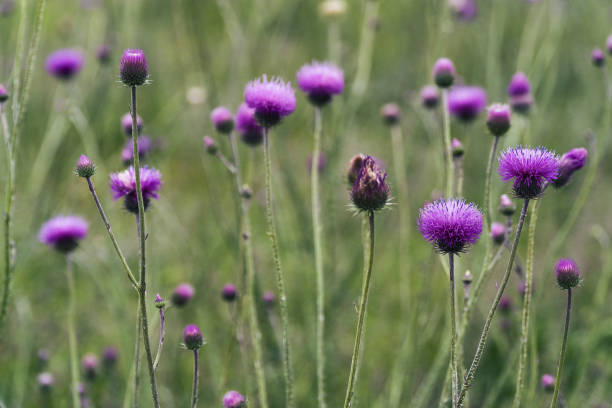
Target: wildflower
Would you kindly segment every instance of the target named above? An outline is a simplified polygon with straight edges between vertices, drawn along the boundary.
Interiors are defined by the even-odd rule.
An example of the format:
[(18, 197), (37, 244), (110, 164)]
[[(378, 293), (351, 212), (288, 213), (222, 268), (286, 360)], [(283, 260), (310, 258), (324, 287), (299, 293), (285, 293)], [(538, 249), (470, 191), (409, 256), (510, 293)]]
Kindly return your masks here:
[(190, 350), (195, 350), (200, 348), (204, 344), (204, 340), (201, 332), (199, 328), (195, 324), (190, 324), (185, 327), (183, 334), (184, 343), (186, 347)]
[(394, 103), (389, 103), (384, 105), (381, 109), (381, 116), (385, 125), (392, 126), (398, 123), (401, 115), (401, 111), (399, 106)]
[(574, 148), (563, 155), (559, 160), (559, 173), (557, 178), (553, 182), (553, 186), (557, 188), (564, 186), (569, 182), (574, 172), (582, 168), (585, 164), (588, 154), (587, 150), (583, 148)]
[(577, 286), (580, 282), (580, 274), (577, 266), (574, 260), (567, 258), (563, 258), (558, 261), (556, 265), (554, 270), (557, 282), (559, 286), (563, 289), (570, 289)]
[(491, 223), (491, 237), (494, 243), (498, 244), (502, 244), (504, 242), (506, 233), (506, 228), (504, 224), (496, 222)]
[(601, 49), (597, 48), (596, 48), (592, 51), (591, 56), (592, 62), (594, 66), (599, 67), (600, 67), (604, 66), (605, 62), (605, 55)]
[(111, 48), (108, 44), (103, 44), (98, 47), (98, 48), (96, 52), (96, 56), (98, 60), (101, 64), (105, 64), (109, 62), (110, 60), (111, 52)]
[[(129, 168), (121, 172), (111, 174), (109, 183), (114, 200), (124, 197), (125, 208), (130, 212), (137, 213), (138, 209), (136, 183), (134, 167), (130, 166)], [(140, 168), (140, 178), (144, 207), (145, 211), (147, 209), (151, 198), (159, 199), (158, 190), (162, 187), (161, 174), (158, 170), (145, 166)]]
[(46, 222), (41, 228), (38, 235), (39, 241), (49, 246), (53, 247), (60, 252), (67, 253), (73, 251), (78, 245), (79, 241), (86, 237), (88, 230), (88, 224), (83, 218), (76, 216), (57, 216)]
[(81, 155), (78, 160), (75, 169), (75, 173), (80, 177), (88, 178), (94, 176), (96, 168), (93, 162), (90, 158), (85, 155)]
[(0, 105), (4, 104), (9, 98), (9, 94), (6, 88), (3, 84), (0, 84)]
[(214, 155), (218, 152), (218, 147), (214, 139), (209, 136), (204, 136), (203, 141), (206, 150), (209, 154)]
[(505, 134), (510, 129), (511, 123), (511, 116), (510, 109), (508, 105), (500, 104), (492, 104), (488, 109), (487, 126), (490, 132), (495, 136), (501, 136)]
[(222, 292), (222, 299), (228, 302), (233, 302), (236, 298), (238, 293), (236, 288), (235, 285), (231, 284), (227, 284), (223, 287)]
[(507, 92), (510, 98), (510, 105), (514, 111), (524, 114), (528, 113), (533, 103), (533, 99), (531, 95), (531, 85), (526, 75), (522, 72), (517, 72), (512, 77), (507, 89)]
[(263, 141), (263, 129), (257, 122), (255, 118), (255, 109), (250, 108), (244, 103), (240, 105), (240, 106), (236, 114), (236, 127), (237, 131), (240, 135), (243, 142), (250, 146), (257, 146)]
[(84, 58), (82, 52), (72, 49), (60, 49), (50, 54), (47, 58), (45, 64), (45, 68), (50, 75), (62, 80), (70, 80), (80, 72), (84, 64)]
[(227, 107), (219, 106), (211, 112), (210, 118), (217, 131), (224, 134), (229, 134), (233, 130), (234, 126), (234, 121), (233, 116), (231, 112)]
[(454, 64), (450, 59), (446, 58), (439, 58), (435, 63), (433, 69), (433, 77), (434, 81), (438, 87), (443, 88), (448, 88), (453, 84), (454, 80), (456, 74)]
[(454, 138), (453, 138), (451, 142), (451, 151), (453, 158), (461, 158), (464, 154), (464, 148), (462, 144), (458, 139)]
[(82, 358), (81, 365), (86, 378), (93, 381), (97, 375), (98, 368), (99, 366), (99, 362), (98, 358), (95, 354), (89, 353)]
[(142, 85), (146, 83), (148, 76), (148, 66), (146, 57), (143, 51), (139, 49), (126, 49), (120, 59), (120, 66), (119, 68), (121, 81), (127, 86), (133, 87)]
[(504, 194), (502, 194), (500, 198), (500, 203), (499, 210), (502, 215), (508, 216), (512, 216), (516, 210), (516, 204), (512, 201), (508, 195)]
[(514, 178), (513, 185), (513, 192), (517, 197), (525, 199), (531, 199), (536, 198), (542, 193), (545, 183), (551, 183), (558, 177), (559, 167), (556, 155), (542, 147), (533, 149), (533, 148), (519, 146), (506, 149), (500, 156), (498, 160), (499, 164), (498, 171), (504, 182)]
[(386, 173), (382, 170), (371, 156), (366, 156), (363, 161), (360, 169), (351, 191), (351, 198), (355, 207), (362, 211), (376, 211), (384, 208), (388, 201), (390, 194), (390, 190), (386, 182)]
[(316, 62), (302, 66), (297, 74), (297, 81), (301, 90), (307, 94), (310, 102), (316, 106), (323, 106), (330, 102), (333, 96), (342, 93), (344, 86), (344, 75), (342, 70), (334, 64), (329, 62)]
[(38, 375), (37, 379), (38, 385), (41, 391), (44, 392), (49, 392), (52, 388), (55, 382), (54, 377), (51, 373), (47, 372), (43, 372)]
[(552, 392), (554, 390), (555, 382), (555, 377), (550, 374), (544, 374), (541, 379), (541, 385), (544, 390), (548, 392)]
[(469, 122), (475, 119), (481, 111), (485, 108), (487, 99), (486, 94), (482, 88), (470, 86), (454, 87), (449, 93), (448, 100), (448, 108), (451, 114), (452, 114), (465, 122)]
[(438, 89), (432, 85), (427, 85), (422, 88), (420, 94), (421, 101), (424, 107), (429, 109), (433, 109), (438, 105), (439, 99)]
[[(121, 125), (124, 132), (127, 136), (131, 137), (132, 135), (132, 117), (131, 113), (128, 112), (121, 117)], [(143, 126), (143, 122), (142, 118), (138, 115), (137, 116), (137, 130), (139, 134), (142, 130)]]
[(247, 84), (244, 93), (245, 102), (251, 108), (255, 109), (255, 117), (260, 125), (268, 128), (278, 124), (282, 118), (291, 114), (295, 110), (296, 106), (295, 92), (289, 83), (274, 77), (270, 79), (265, 75), (252, 81)]
[[(138, 137), (138, 154), (141, 159), (148, 155), (152, 149), (152, 142), (150, 138), (146, 135), (142, 135)], [(127, 140), (125, 144), (123, 149), (121, 153), (121, 157), (122, 161), (126, 166), (133, 162), (133, 141)]]
[(185, 306), (191, 299), (194, 295), (195, 291), (192, 285), (186, 283), (182, 283), (177, 286), (174, 291), (171, 298), (173, 305), (180, 307)]
[(233, 390), (226, 393), (223, 398), (223, 404), (224, 408), (246, 408), (246, 401), (245, 397), (238, 392)]

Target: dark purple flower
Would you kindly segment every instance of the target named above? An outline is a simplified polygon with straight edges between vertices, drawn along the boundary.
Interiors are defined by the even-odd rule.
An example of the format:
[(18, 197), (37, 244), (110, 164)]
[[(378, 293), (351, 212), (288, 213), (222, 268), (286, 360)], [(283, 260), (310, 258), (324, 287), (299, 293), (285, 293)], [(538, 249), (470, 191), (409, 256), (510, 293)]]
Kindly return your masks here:
[(453, 138), (451, 142), (451, 152), (453, 157), (456, 158), (461, 158), (464, 154), (464, 147), (461, 142), (457, 139)]
[(236, 114), (236, 128), (243, 142), (250, 146), (257, 146), (263, 141), (263, 129), (257, 122), (255, 118), (255, 109), (250, 108), (244, 103), (242, 103), (239, 108)]
[(502, 244), (505, 240), (506, 228), (504, 224), (497, 222), (493, 222), (491, 225), (491, 237), (494, 243), (498, 244)]
[(585, 165), (588, 154), (587, 150), (584, 148), (574, 148), (563, 155), (559, 160), (559, 175), (553, 182), (553, 186), (557, 188), (561, 187), (567, 184), (571, 178), (574, 172), (580, 169)]
[(449, 0), (450, 5), (457, 19), (464, 21), (470, 21), (474, 19), (477, 15), (478, 8), (475, 0)]
[(513, 215), (516, 210), (516, 205), (507, 194), (502, 194), (500, 198), (500, 203), (499, 210), (502, 215), (509, 216)]
[(144, 53), (141, 49), (126, 49), (121, 56), (119, 69), (121, 81), (127, 86), (133, 87), (142, 85), (146, 83), (148, 76), (148, 68), (147, 59)]
[(557, 282), (559, 286), (563, 289), (570, 289), (577, 286), (580, 282), (580, 274), (577, 266), (574, 260), (568, 258), (564, 258), (559, 260), (555, 266), (554, 270)]
[(526, 75), (522, 72), (518, 72), (513, 75), (507, 88), (507, 92), (510, 97), (515, 96), (520, 96), (528, 94), (531, 92), (531, 88), (530, 83)]
[[(138, 137), (138, 150), (139, 158), (143, 158), (151, 152), (152, 148), (152, 142), (150, 138), (146, 135), (142, 135)], [(122, 162), (126, 165), (128, 165), (133, 162), (133, 141), (131, 140), (126, 141), (123, 149), (121, 155)]]
[(183, 337), (185, 346), (190, 350), (196, 350), (200, 348), (204, 344), (204, 340), (201, 332), (198, 326), (193, 324), (189, 324), (184, 328)]
[[(138, 209), (135, 173), (134, 167), (130, 166), (129, 168), (121, 172), (115, 173), (111, 173), (109, 182), (114, 201), (125, 196), (125, 207), (129, 212), (137, 213)], [(147, 209), (151, 198), (159, 199), (157, 192), (161, 188), (162, 183), (161, 178), (161, 174), (158, 170), (145, 166), (140, 168), (140, 178), (144, 207), (145, 211)]]
[(435, 62), (432, 73), (435, 84), (439, 87), (444, 88), (448, 88), (453, 84), (454, 80), (456, 74), (454, 64), (450, 59), (446, 58), (440, 58)]
[(269, 291), (265, 291), (263, 294), (262, 299), (265, 305), (269, 307), (269, 306), (273, 306), (276, 302), (276, 296), (274, 292)]
[(555, 377), (550, 374), (544, 374), (541, 379), (541, 386), (544, 390), (548, 392), (552, 392), (554, 390), (555, 384)]
[(37, 379), (38, 385), (40, 389), (42, 392), (46, 392), (50, 391), (54, 384), (54, 377), (51, 373), (47, 372), (43, 372), (38, 375)]
[(418, 227), (424, 239), (433, 244), (437, 251), (444, 254), (449, 253), (456, 254), (464, 251), (478, 240), (482, 231), (482, 214), (474, 204), (465, 202), (463, 199), (440, 199), (427, 205), (419, 211)]
[(471, 121), (476, 118), (481, 111), (485, 108), (487, 100), (485, 91), (481, 87), (465, 86), (451, 88), (448, 97), (448, 108), (451, 114), (466, 122)]
[(80, 51), (73, 49), (60, 49), (50, 54), (47, 58), (45, 64), (45, 68), (50, 75), (62, 80), (68, 80), (72, 78), (81, 71), (84, 64), (84, 57)]
[(108, 44), (103, 44), (98, 47), (98, 48), (96, 52), (96, 56), (99, 62), (103, 64), (107, 64), (110, 60), (111, 52), (111, 48)]
[(357, 177), (352, 187), (351, 194), (351, 198), (356, 208), (362, 211), (376, 211), (384, 208), (388, 201), (390, 194), (390, 190), (386, 182), (386, 173), (382, 170), (371, 156), (366, 156), (363, 161)]
[(500, 298), (499, 305), (500, 311), (504, 312), (508, 312), (511, 310), (512, 306), (512, 299), (504, 295)]
[(275, 77), (270, 79), (265, 75), (248, 83), (245, 88), (244, 95), (245, 103), (251, 108), (255, 109), (255, 116), (259, 124), (265, 127), (271, 127), (279, 123), (282, 117), (289, 115), (295, 110), (296, 106), (295, 92), (291, 85), (279, 78)]
[(435, 86), (431, 85), (425, 85), (421, 90), (420, 95), (421, 101), (424, 107), (429, 109), (433, 109), (438, 105), (439, 99), (439, 95), (438, 90)]
[(85, 238), (88, 232), (88, 224), (83, 218), (76, 216), (57, 216), (46, 222), (41, 228), (38, 235), (39, 241), (47, 245), (52, 247), (61, 252), (68, 253), (75, 249), (81, 239)]
[(350, 188), (355, 184), (355, 183), (359, 174), (359, 172), (366, 157), (365, 155), (360, 153), (352, 157), (348, 164), (347, 173), (347, 180)]
[(0, 84), (0, 105), (1, 105), (6, 102), (9, 98), (9, 94), (6, 88), (3, 84)]
[(113, 367), (116, 363), (118, 359), (119, 353), (119, 352), (117, 348), (112, 346), (109, 346), (104, 349), (102, 354), (103, 358), (103, 362), (106, 367), (109, 368)]
[(591, 56), (592, 62), (594, 66), (599, 67), (600, 67), (604, 66), (605, 62), (605, 56), (604, 52), (600, 49), (596, 48), (592, 50)]
[(490, 132), (495, 136), (501, 136), (505, 134), (510, 129), (511, 123), (511, 112), (509, 106), (504, 104), (494, 104), (488, 107), (487, 126)]
[[(317, 166), (317, 171), (321, 173), (322, 172), (324, 171), (327, 165), (327, 159), (326, 155), (322, 152), (319, 153), (319, 154)], [(306, 165), (307, 163), (307, 170), (311, 173), (313, 161), (312, 154), (307, 158)]]
[(217, 153), (218, 149), (217, 145), (214, 139), (209, 136), (204, 136), (203, 140), (204, 146), (206, 150), (208, 153), (213, 155)]
[(236, 286), (232, 284), (227, 284), (223, 287), (222, 292), (222, 299), (228, 302), (232, 302), (237, 298), (238, 292)]
[(531, 199), (536, 198), (542, 193), (545, 183), (551, 183), (558, 177), (559, 167), (557, 156), (553, 153), (542, 147), (534, 149), (527, 147), (518, 146), (504, 150), (498, 159), (499, 165), (498, 171), (503, 181), (514, 179), (513, 184), (513, 192), (517, 197), (525, 199)]
[(172, 303), (176, 306), (179, 307), (185, 306), (191, 299), (195, 293), (193, 286), (187, 283), (182, 283), (177, 286), (174, 291), (171, 298)]
[(233, 390), (226, 393), (223, 398), (223, 404), (224, 408), (246, 408), (246, 401), (245, 397), (238, 392)]
[[(127, 112), (129, 113), (124, 114), (121, 119), (121, 125), (124, 132), (127, 136), (131, 137), (132, 135), (132, 118), (131, 113)], [(137, 116), (137, 130), (139, 134), (142, 130), (143, 126), (143, 122), (142, 118), (138, 115)]]
[(220, 106), (212, 110), (210, 118), (217, 131), (224, 134), (228, 134), (233, 130), (234, 126), (234, 121), (232, 112), (227, 108), (223, 106)]
[(91, 353), (86, 353), (88, 354), (84, 355), (81, 361), (81, 364), (84, 374), (87, 379), (92, 380), (97, 376), (98, 366), (99, 368), (99, 362), (98, 358), (95, 354)]
[(93, 162), (89, 157), (85, 155), (81, 155), (78, 160), (75, 168), (75, 172), (78, 176), (86, 178), (92, 177), (95, 173), (96, 168)]
[(397, 104), (393, 103), (388, 103), (383, 105), (381, 109), (381, 116), (385, 125), (392, 126), (398, 123), (401, 115), (401, 109)]
[(316, 62), (302, 66), (297, 73), (297, 81), (301, 90), (307, 94), (311, 103), (317, 106), (323, 106), (332, 100), (332, 96), (342, 93), (344, 86), (344, 75), (342, 70), (334, 64), (329, 62)]

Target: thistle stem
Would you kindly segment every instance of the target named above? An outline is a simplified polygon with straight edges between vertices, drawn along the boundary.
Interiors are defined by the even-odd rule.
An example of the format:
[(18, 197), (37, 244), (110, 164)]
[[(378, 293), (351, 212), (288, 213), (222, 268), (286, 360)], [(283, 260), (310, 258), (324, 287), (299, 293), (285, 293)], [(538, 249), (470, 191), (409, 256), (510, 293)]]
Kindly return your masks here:
[(163, 348), (165, 337), (165, 312), (164, 307), (159, 308), (160, 320), (160, 334), (158, 348), (154, 362), (153, 367), (156, 371), (159, 365), (160, 358)]
[(358, 321), (354, 347), (345, 401), (344, 408), (350, 408), (354, 394), (354, 389), (359, 356), (360, 352), (361, 340), (364, 333), (364, 324), (371, 277), (372, 272), (375, 237), (374, 230), (374, 212), (370, 211), (368, 214), (369, 224), (369, 233), (370, 237), (369, 250), (369, 257), (362, 286), (362, 291), (358, 316)]
[(442, 89), (443, 126), (444, 130), (443, 135), (444, 154), (446, 166), (446, 197), (450, 198), (453, 191), (453, 166), (451, 142), (450, 115), (448, 104), (448, 93), (447, 89)]
[(140, 361), (141, 347), (142, 325), (142, 320), (140, 317), (140, 302), (138, 302), (137, 311), (137, 325), (136, 338), (134, 359), (133, 386), (133, 407), (137, 408), (139, 404), (139, 396), (140, 374)]
[(565, 355), (568, 335), (569, 326), (571, 309), (572, 299), (572, 291), (570, 287), (567, 291), (568, 291), (568, 296), (566, 314), (564, 332), (563, 342), (558, 364), (554, 391), (550, 407), (555, 408), (559, 399), (560, 385), (563, 363)]
[(192, 390), (192, 397), (191, 408), (197, 408), (198, 398), (199, 373), (199, 352), (198, 348), (193, 350), (194, 356), (194, 376)]
[(282, 331), (282, 355), (285, 384), (286, 404), (287, 408), (294, 408), (293, 393), (293, 377), (291, 365), (290, 349), (288, 335), (288, 313), (284, 274), (282, 268), (278, 245), (272, 199), (271, 167), (269, 133), (269, 128), (264, 128), (264, 155), (266, 178), (266, 215), (271, 243), (276, 274), (276, 278), (279, 295), (279, 301)]
[(72, 404), (74, 408), (80, 408), (78, 386), (79, 381), (78, 364), (78, 354), (75, 324), (76, 306), (76, 292), (72, 267), (72, 263), (69, 255), (66, 255), (66, 276), (69, 295), (69, 301), (67, 315), (68, 338), (70, 354), (71, 387)]
[(494, 158), (495, 158), (495, 155), (499, 141), (499, 137), (495, 136), (492, 143), (489, 156), (485, 177), (484, 198), (484, 202), (483, 207), (485, 214), (486, 225), (485, 226), (485, 231), (488, 231), (492, 223), (491, 208), (490, 209), (491, 181), (491, 176)]
[(451, 339), (450, 355), (451, 365), (452, 403), (453, 401), (453, 406), (456, 406), (458, 389), (458, 375), (457, 352), (457, 339), (455, 303), (455, 291), (454, 268), (454, 261), (453, 254), (449, 253), (449, 275), (450, 303)]
[(467, 392), (472, 382), (479, 364), (486, 345), (489, 329), (496, 311), (497, 307), (509, 280), (520, 237), (528, 209), (529, 199), (524, 199), (520, 216), (507, 267), (493, 302), (486, 318), (474, 358), (469, 369), (464, 378), (463, 384), (457, 402), (457, 408), (462, 407)]

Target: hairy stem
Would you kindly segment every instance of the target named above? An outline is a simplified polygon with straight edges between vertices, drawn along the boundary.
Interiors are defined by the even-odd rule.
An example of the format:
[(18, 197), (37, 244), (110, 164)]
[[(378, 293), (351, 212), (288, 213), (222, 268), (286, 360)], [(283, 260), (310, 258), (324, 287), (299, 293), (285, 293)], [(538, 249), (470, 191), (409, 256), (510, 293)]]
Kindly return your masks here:
[(457, 352), (457, 333), (456, 328), (455, 295), (454, 263), (453, 254), (449, 253), (449, 273), (450, 305), (451, 339), (450, 354), (451, 370), (452, 398), (453, 406), (456, 406), (458, 389), (458, 375)]
[(66, 276), (69, 295), (69, 301), (67, 313), (67, 318), (68, 338), (70, 354), (71, 388), (72, 403), (74, 408), (79, 408), (80, 404), (78, 386), (79, 382), (78, 359), (77, 341), (75, 324), (76, 310), (76, 291), (72, 267), (72, 263), (69, 255), (66, 255)]
[(450, 198), (453, 191), (453, 166), (451, 142), (450, 114), (448, 106), (448, 93), (447, 89), (443, 89), (442, 92), (443, 125), (444, 130), (443, 135), (444, 154), (446, 166), (446, 197)]
[(192, 396), (191, 408), (196, 408), (198, 401), (198, 394), (199, 372), (199, 352), (198, 348), (193, 350), (194, 358), (194, 373), (193, 377)]
[(161, 355), (163, 348), (165, 337), (165, 314), (164, 307), (159, 308), (160, 320), (160, 332), (158, 348), (154, 362), (153, 366), (154, 370), (157, 370), (160, 360)]
[(568, 291), (568, 296), (566, 314), (562, 347), (560, 355), (558, 364), (554, 391), (550, 407), (555, 408), (556, 407), (559, 396), (560, 385), (562, 372), (563, 363), (565, 355), (568, 336), (571, 309), (572, 299), (572, 291), (570, 287), (567, 291)]

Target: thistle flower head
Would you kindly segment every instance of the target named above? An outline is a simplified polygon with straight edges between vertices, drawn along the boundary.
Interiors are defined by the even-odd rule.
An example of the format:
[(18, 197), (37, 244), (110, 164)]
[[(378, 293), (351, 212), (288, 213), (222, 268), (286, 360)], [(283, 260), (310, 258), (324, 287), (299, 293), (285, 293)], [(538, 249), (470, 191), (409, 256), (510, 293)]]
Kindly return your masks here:
[(81, 155), (77, 161), (75, 169), (75, 173), (80, 177), (88, 178), (94, 176), (96, 168), (93, 162), (89, 157), (85, 155)]
[(276, 302), (276, 296), (274, 292), (269, 291), (265, 291), (262, 296), (262, 299), (265, 305), (269, 307), (274, 305)]
[(330, 62), (319, 62), (315, 61), (301, 67), (297, 74), (297, 81), (301, 90), (307, 94), (310, 102), (316, 106), (323, 106), (330, 102), (333, 96), (342, 93), (344, 86), (344, 75), (342, 70), (337, 66)]
[(553, 182), (553, 187), (559, 188), (567, 184), (570, 180), (574, 172), (580, 169), (585, 165), (588, 154), (587, 150), (584, 148), (574, 148), (562, 155), (559, 161), (559, 175)]
[(366, 156), (363, 160), (362, 164), (356, 179), (352, 187), (351, 194), (352, 201), (356, 208), (362, 211), (376, 211), (384, 208), (388, 201), (390, 194), (390, 190), (386, 182), (386, 173), (382, 170), (371, 156)]
[[(146, 135), (138, 136), (138, 154), (141, 159), (147, 156), (151, 152), (153, 144), (150, 138)], [(133, 142), (130, 140), (126, 141), (121, 153), (121, 157), (122, 161), (126, 166), (133, 162), (134, 157), (133, 152)]]
[(4, 104), (9, 98), (9, 94), (6, 88), (3, 84), (0, 84), (0, 105)]
[(250, 146), (257, 146), (263, 141), (263, 129), (257, 122), (255, 115), (255, 109), (250, 108), (243, 102), (238, 109), (236, 116), (236, 128), (243, 142)]
[(88, 230), (88, 224), (83, 218), (76, 216), (57, 216), (47, 221), (41, 228), (38, 235), (39, 241), (58, 250), (59, 252), (68, 253), (74, 250), (78, 245), (79, 241), (86, 237)]
[(172, 295), (171, 300), (173, 304), (178, 307), (183, 307), (191, 300), (195, 293), (193, 286), (187, 283), (180, 283), (175, 289)]
[(485, 108), (487, 100), (486, 93), (482, 88), (473, 86), (460, 86), (451, 89), (448, 96), (448, 108), (451, 114), (452, 114), (464, 122), (469, 122), (475, 119), (481, 111)]
[(453, 158), (461, 158), (464, 154), (465, 150), (463, 145), (458, 139), (454, 138), (453, 138), (451, 142), (451, 151)]
[(591, 54), (591, 58), (593, 65), (597, 67), (601, 67), (604, 66), (605, 62), (605, 55), (603, 51), (599, 48), (594, 48)]
[(449, 0), (450, 5), (454, 14), (457, 19), (464, 21), (471, 21), (477, 17), (478, 11), (476, 0)]
[(516, 210), (516, 205), (512, 200), (507, 194), (502, 194), (500, 197), (500, 203), (499, 210), (502, 215), (509, 216), (513, 215)]
[[(128, 112), (121, 117), (121, 125), (124, 132), (128, 137), (132, 137), (132, 118), (131, 113)], [(142, 118), (138, 115), (137, 116), (137, 130), (139, 134), (142, 130), (143, 126), (143, 122)]]
[(389, 125), (387, 126), (392, 126), (398, 123), (400, 119), (401, 115), (401, 109), (397, 104), (393, 103), (388, 103), (383, 105), (381, 109), (381, 116), (383, 120), (384, 124)]
[(506, 230), (506, 226), (504, 224), (497, 222), (493, 222), (491, 225), (491, 237), (494, 243), (499, 245), (503, 243), (505, 239)]
[(94, 380), (97, 375), (99, 364), (99, 359), (95, 354), (91, 353), (86, 353), (83, 357), (81, 361), (82, 370), (86, 378), (90, 380)]
[(109, 347), (105, 347), (102, 353), (102, 357), (104, 365), (108, 368), (109, 368), (113, 367), (116, 363), (118, 359), (119, 355), (119, 352), (117, 348), (113, 346), (107, 346)]
[(450, 59), (446, 58), (440, 58), (435, 62), (432, 73), (434, 81), (437, 86), (441, 88), (448, 88), (453, 84), (454, 80), (456, 74), (454, 64)]
[(556, 279), (559, 286), (563, 289), (570, 289), (579, 285), (581, 279), (580, 276), (579, 270), (574, 260), (568, 258), (564, 258), (559, 260), (555, 266), (554, 270)]
[(125, 49), (121, 57), (119, 68), (121, 82), (130, 87), (139, 86), (146, 83), (148, 76), (148, 68), (147, 59), (144, 53), (141, 49)]
[(487, 126), (490, 132), (495, 136), (501, 136), (507, 133), (510, 128), (511, 124), (511, 115), (510, 106), (503, 104), (494, 104), (488, 107)]
[(478, 240), (482, 231), (482, 214), (474, 204), (465, 202), (463, 199), (440, 199), (434, 202), (426, 204), (424, 208), (419, 211), (418, 227), (424, 239), (431, 243), (437, 251), (443, 254), (456, 254), (464, 251)]
[(163, 299), (159, 293), (157, 293), (154, 299), (154, 303), (156, 308), (161, 309), (165, 307), (165, 299)]
[(54, 377), (51, 373), (47, 372), (43, 372), (38, 375), (37, 380), (39, 388), (42, 392), (49, 392), (52, 388), (55, 382)]
[(223, 398), (223, 404), (224, 408), (246, 408), (246, 401), (245, 397), (238, 392), (233, 390), (226, 393)]
[(222, 299), (228, 302), (232, 302), (237, 298), (238, 292), (236, 286), (230, 283), (228, 283), (223, 287), (221, 295), (222, 295)]
[(83, 55), (80, 51), (73, 49), (60, 49), (50, 54), (46, 59), (45, 66), (46, 71), (51, 75), (61, 80), (70, 80), (80, 72), (84, 64), (84, 59)]
[(244, 93), (245, 103), (251, 108), (255, 109), (255, 117), (260, 125), (268, 128), (278, 124), (283, 117), (292, 114), (296, 107), (296, 103), (295, 92), (290, 83), (284, 81), (277, 77), (269, 78), (265, 75), (252, 81), (246, 85)]
[(214, 109), (213, 109), (210, 115), (210, 118), (217, 131), (224, 134), (229, 134), (233, 130), (234, 126), (234, 121), (232, 112), (227, 108), (223, 106), (220, 106)]
[(552, 183), (558, 176), (559, 166), (557, 156), (552, 152), (542, 147), (534, 148), (518, 146), (509, 148), (502, 152), (498, 159), (499, 165), (498, 171), (503, 181), (514, 179), (513, 184), (513, 192), (517, 197), (525, 199), (533, 199), (538, 197), (542, 193), (545, 183)]
[(346, 174), (347, 174), (347, 180), (350, 187), (352, 187), (355, 183), (359, 174), (359, 172), (366, 157), (365, 155), (360, 153), (352, 157), (349, 162)]
[(507, 90), (508, 96), (512, 97), (515, 96), (520, 96), (528, 94), (531, 92), (531, 86), (529, 81), (526, 75), (522, 72), (516, 72), (512, 77), (508, 86)]
[(555, 377), (550, 374), (544, 374), (541, 379), (541, 385), (542, 389), (548, 392), (552, 392), (554, 390), (555, 386)]
[(439, 101), (439, 97), (438, 88), (432, 85), (426, 85), (421, 89), (420, 94), (421, 102), (424, 107), (428, 109), (432, 109), (436, 107)]
[(209, 136), (204, 136), (203, 140), (204, 146), (206, 150), (209, 154), (214, 155), (218, 152), (218, 147), (214, 139)]
[[(137, 213), (138, 209), (135, 172), (134, 166), (130, 166), (129, 168), (121, 172), (115, 173), (111, 173), (109, 182), (112, 195), (115, 201), (123, 197), (124, 199), (125, 208), (130, 212)], [(144, 208), (147, 209), (151, 198), (159, 199), (158, 190), (162, 187), (161, 174), (158, 170), (145, 166), (140, 168), (140, 178)]]
[(190, 350), (196, 350), (200, 348), (204, 344), (204, 340), (201, 332), (198, 326), (193, 324), (185, 326), (183, 333), (183, 338), (185, 346)]

